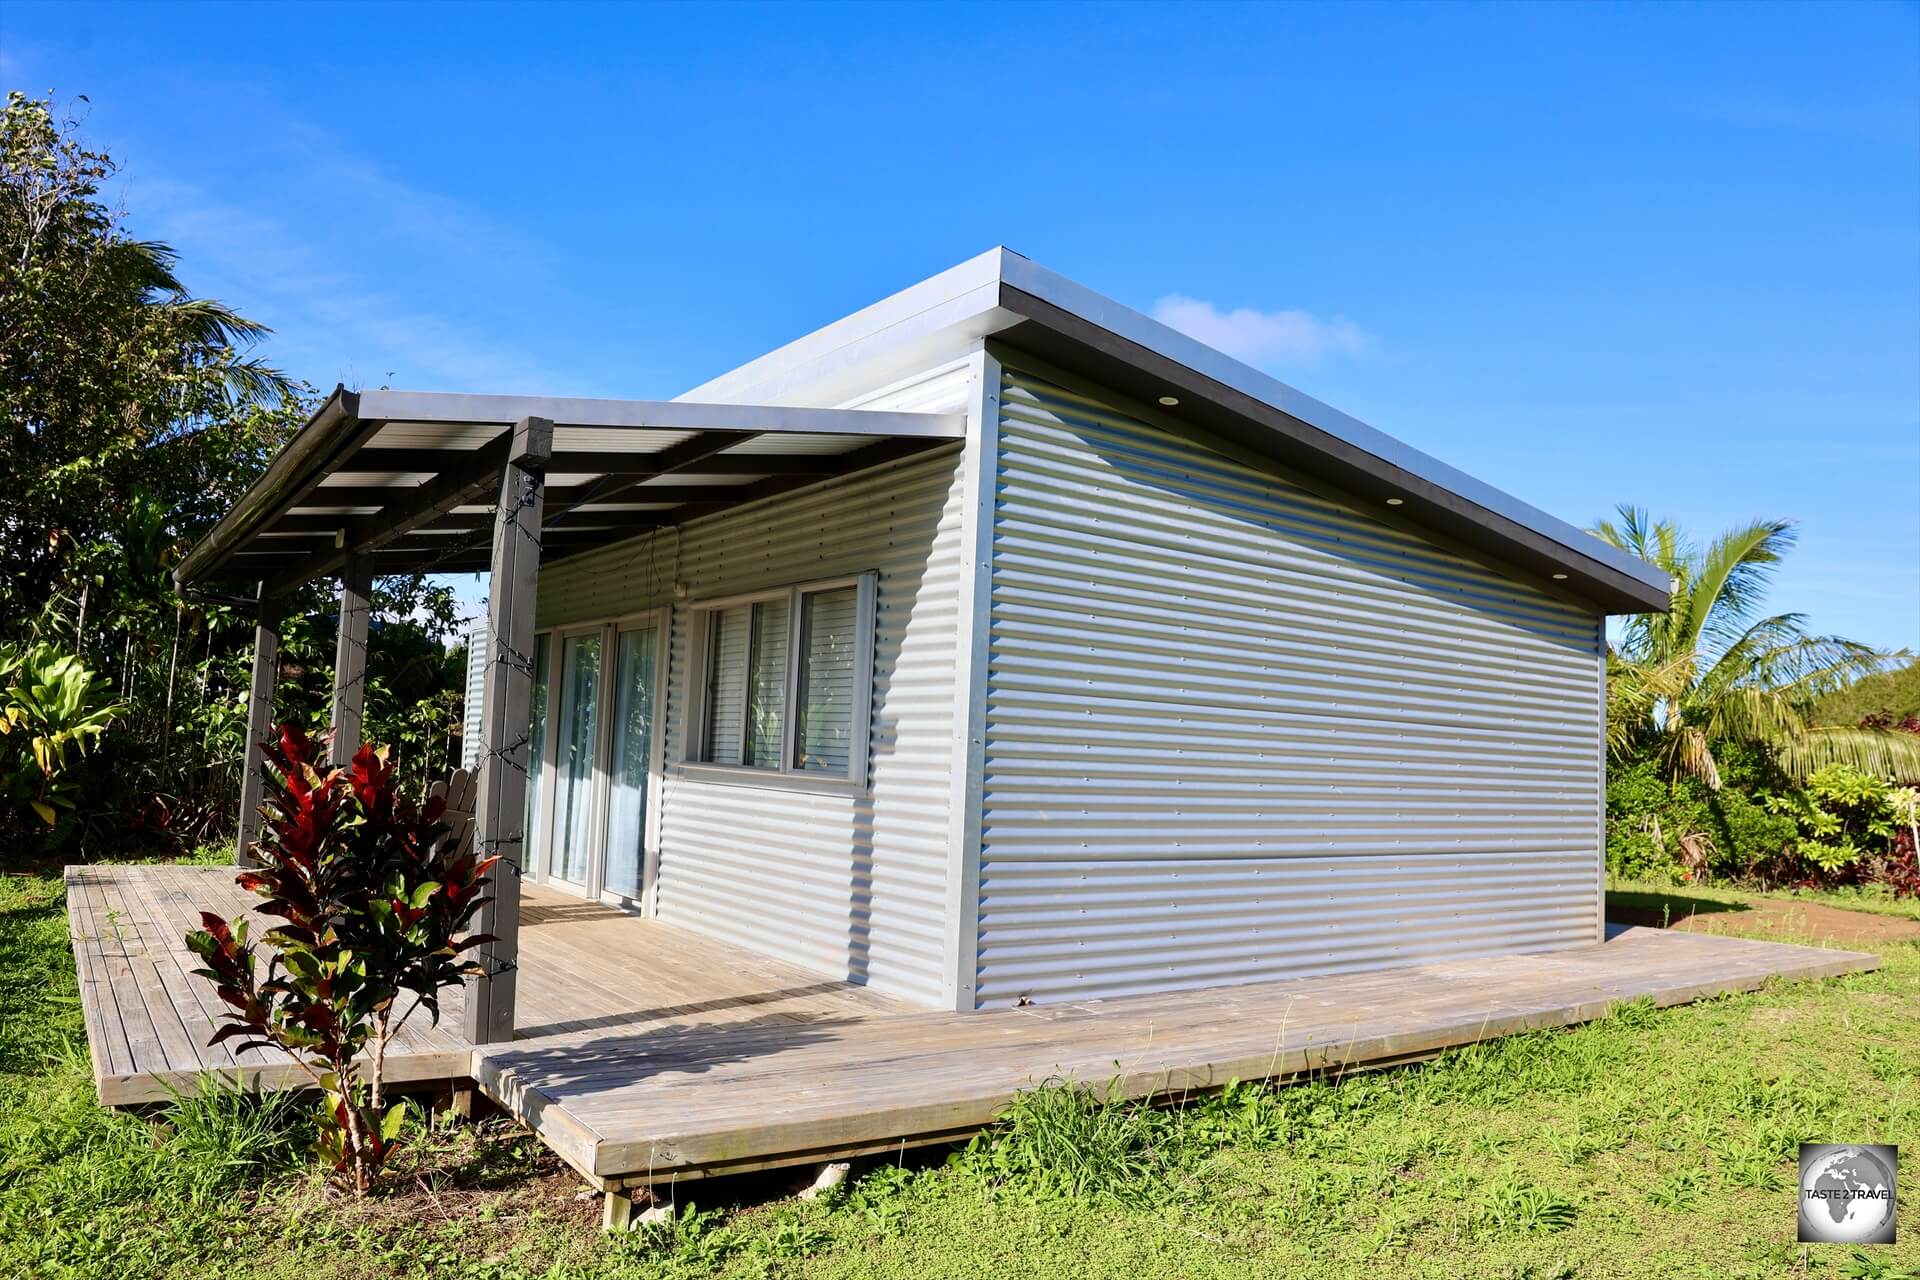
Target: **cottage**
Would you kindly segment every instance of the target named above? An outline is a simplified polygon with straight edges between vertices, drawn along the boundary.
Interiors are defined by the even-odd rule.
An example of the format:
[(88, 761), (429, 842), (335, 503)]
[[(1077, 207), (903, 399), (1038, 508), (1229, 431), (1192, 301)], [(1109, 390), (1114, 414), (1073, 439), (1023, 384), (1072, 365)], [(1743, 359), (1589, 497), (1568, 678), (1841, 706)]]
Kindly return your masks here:
[[(469, 682), (476, 839), (505, 858), (484, 926), (487, 972), (388, 1047), (387, 1077), (401, 1087), (478, 1091), (512, 1112), (604, 1192), (610, 1225), (626, 1222), (634, 1186), (880, 1152), (963, 1137), (1040, 1079), (1108, 1079), (1135, 1096), (1419, 1057), (1488, 1036), (1593, 1018), (1622, 998), (1662, 1002), (1873, 966), (1871, 955), (1604, 925), (1602, 839), (1605, 615), (1664, 608), (1667, 586), (1650, 566), (1009, 251), (995, 249), (667, 402), (338, 390), (176, 572), (183, 589), (246, 594), (259, 613), (249, 733), (267, 734), (282, 598), (315, 577), (342, 583), (333, 751), (358, 745), (369, 582), (382, 571), (489, 571), (492, 579)], [(207, 1043), (218, 1004), (179, 941), (201, 907), (241, 914), (252, 901), (217, 868), (69, 867), (71, 926), (97, 1086), (105, 1103), (151, 1102), (213, 1070), (260, 1088), (301, 1087), (298, 1071), (265, 1049)], [(251, 839), (262, 778), (247, 773), (239, 854)]]
[(609, 903), (924, 1007), (966, 1010), (1156, 992), (1591, 944), (1601, 937), (1604, 616), (1665, 607), (1664, 576), (1592, 537), (1012, 252), (997, 248), (664, 403), (337, 391), (256, 488), (180, 567), (185, 588), (220, 579), (262, 584), (269, 655), (273, 596), (318, 575), (344, 575), (342, 732), (356, 735), (351, 629), (370, 573), (493, 568), (492, 614), (476, 635), (476, 677), (468, 722), (494, 776), (481, 837), (517, 856), (526, 881)]

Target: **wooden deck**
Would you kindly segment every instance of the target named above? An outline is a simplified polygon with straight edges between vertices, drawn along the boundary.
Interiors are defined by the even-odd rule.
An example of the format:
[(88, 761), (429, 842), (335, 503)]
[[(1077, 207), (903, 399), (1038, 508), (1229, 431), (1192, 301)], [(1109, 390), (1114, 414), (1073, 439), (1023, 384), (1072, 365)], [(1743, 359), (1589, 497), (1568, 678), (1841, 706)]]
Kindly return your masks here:
[[(1204, 1088), (1240, 1080), (1408, 1060), (1493, 1036), (1590, 1020), (1618, 1001), (1648, 997), (1661, 1006), (1759, 986), (1769, 978), (1816, 979), (1877, 966), (1865, 953), (1633, 928), (1616, 931), (1600, 946), (1070, 1005), (963, 1014), (911, 1010), (895, 1001), (612, 909), (533, 891), (526, 895), (521, 937), (520, 1030), (514, 1043), (475, 1048), (456, 1041), (452, 1008), (437, 1029), (409, 1026), (388, 1063), (400, 1081), (474, 1079), (593, 1183), (607, 1190), (873, 1152), (961, 1136), (988, 1122), (1016, 1092), (1053, 1077), (1117, 1086), (1131, 1096)], [(204, 1047), (212, 998), (179, 941), (201, 906), (233, 913), (250, 905), (226, 869), (123, 867), (68, 870), (74, 944), (100, 1096), (108, 1104), (156, 1100), (204, 1070), (244, 1071), (265, 1088), (293, 1081), (292, 1070), (258, 1053), (238, 1059)]]
[[(155, 866), (68, 867), (66, 874), (70, 928), (99, 1097), (110, 1106), (165, 1101), (171, 1090), (192, 1090), (197, 1075), (209, 1069), (266, 1089), (304, 1084), (306, 1078), (277, 1053), (255, 1049), (235, 1056), (224, 1046), (206, 1048), (219, 1004), (208, 981), (191, 976), (199, 961), (184, 947), (184, 934), (199, 927), (199, 911), (212, 910), (232, 918), (250, 914), (254, 931), (278, 922), (252, 912), (259, 899), (237, 888), (231, 867)], [(909, 1007), (863, 988), (827, 979), (658, 922), (641, 920), (614, 909), (531, 886), (523, 888), (517, 1034), (524, 1039), (631, 1034), (650, 1028), (765, 1027), (898, 1015)], [(437, 1028), (422, 1015), (408, 1021), (387, 1054), (388, 1078), (404, 1084), (469, 1079), (473, 1049), (460, 1034), (461, 990), (445, 992)]]

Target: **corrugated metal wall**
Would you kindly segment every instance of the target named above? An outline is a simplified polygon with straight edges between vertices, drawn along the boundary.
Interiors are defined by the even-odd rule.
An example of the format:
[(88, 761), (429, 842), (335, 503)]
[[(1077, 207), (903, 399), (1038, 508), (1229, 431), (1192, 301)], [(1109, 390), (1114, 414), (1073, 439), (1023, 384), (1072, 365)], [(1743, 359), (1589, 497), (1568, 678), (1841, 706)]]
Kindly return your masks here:
[[(684, 754), (689, 671), (687, 606), (677, 602), (673, 615), (666, 719), (668, 774), (662, 796), (658, 912), (661, 919), (828, 974), (930, 1005), (941, 999), (948, 851), (948, 801), (952, 754), (961, 490), (957, 444), (912, 460), (687, 524), (681, 529), (572, 558), (543, 570), (539, 598), (540, 627), (620, 615), (667, 604), (675, 579), (687, 584), (692, 601), (872, 570), (878, 573), (869, 788), (860, 796), (725, 784), (673, 775)], [(962, 368), (862, 407), (951, 411), (961, 404), (966, 382)]]
[(477, 764), (480, 748), (484, 673), (489, 649), (488, 645), (489, 635), (483, 619), (472, 624), (469, 630), (463, 718), (462, 767), (471, 770)]
[(1009, 370), (1004, 379), (995, 524), (977, 977), (980, 1005), (1057, 1001), (1389, 966), (1448, 956), (1518, 952), (1592, 942), (1598, 929), (1601, 683), (1600, 618), (1309, 492), (1033, 376)]

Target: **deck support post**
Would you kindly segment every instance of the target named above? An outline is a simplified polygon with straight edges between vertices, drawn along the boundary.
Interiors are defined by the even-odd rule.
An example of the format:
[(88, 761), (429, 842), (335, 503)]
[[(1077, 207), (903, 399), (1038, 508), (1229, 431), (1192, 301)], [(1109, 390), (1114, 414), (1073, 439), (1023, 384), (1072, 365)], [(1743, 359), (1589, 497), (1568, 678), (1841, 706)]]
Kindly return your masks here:
[(335, 672), (332, 700), (332, 736), (329, 758), (334, 767), (345, 768), (361, 746), (365, 693), (372, 570), (371, 558), (357, 553), (350, 556), (343, 567), (341, 577)]
[(475, 848), (482, 856), (498, 854), (485, 905), (475, 921), (475, 931), (495, 938), (473, 953), (485, 973), (467, 980), (463, 1017), (465, 1035), (472, 1044), (502, 1043), (513, 1039), (521, 876), (529, 834), (524, 831), (533, 684), (534, 623), (546, 465), (552, 451), (553, 422), (529, 416), (516, 424), (501, 476), (493, 539), (488, 609), (489, 645), (482, 690), (478, 794), (475, 817)]
[(263, 587), (258, 598), (253, 656), (247, 708), (247, 721), (243, 745), (235, 864), (242, 867), (255, 865), (249, 850), (261, 827), (260, 809), (264, 794), (266, 764), (259, 747), (273, 732), (273, 699), (278, 670), (278, 643), (283, 604), (279, 598), (267, 595)]

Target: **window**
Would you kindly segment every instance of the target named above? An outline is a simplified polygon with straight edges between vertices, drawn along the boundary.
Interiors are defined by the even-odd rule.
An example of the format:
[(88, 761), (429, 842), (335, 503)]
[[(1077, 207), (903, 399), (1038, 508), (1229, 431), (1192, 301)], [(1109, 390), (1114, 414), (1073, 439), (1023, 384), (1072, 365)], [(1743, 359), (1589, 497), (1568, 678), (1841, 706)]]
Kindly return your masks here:
[(860, 578), (814, 583), (694, 606), (692, 639), (702, 664), (696, 687), (703, 701), (692, 722), (699, 728), (686, 757), (692, 763), (864, 784), (870, 690), (875, 574)]

